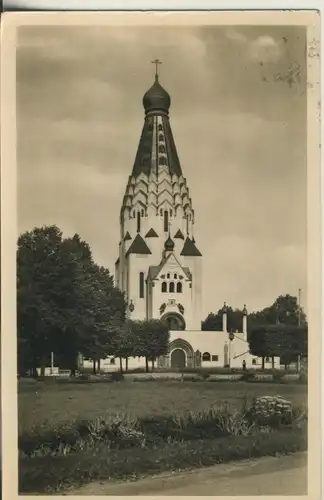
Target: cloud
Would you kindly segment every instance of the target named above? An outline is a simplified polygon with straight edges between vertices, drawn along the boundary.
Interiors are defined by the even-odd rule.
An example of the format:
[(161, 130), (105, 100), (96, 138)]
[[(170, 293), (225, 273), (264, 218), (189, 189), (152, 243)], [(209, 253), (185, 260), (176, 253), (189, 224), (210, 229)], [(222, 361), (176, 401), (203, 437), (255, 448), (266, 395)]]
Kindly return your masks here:
[(152, 81), (154, 69), (150, 62), (157, 57), (162, 60), (161, 82), (171, 94), (170, 120), (184, 174), (187, 179), (196, 215), (195, 239), (204, 257), (204, 293), (203, 314), (216, 310), (225, 300), (234, 307), (241, 307), (246, 302), (252, 310), (265, 306), (282, 293), (294, 293), (298, 287), (305, 287), (304, 267), (306, 214), (306, 117), (305, 95), (301, 91), (307, 76), (302, 67), (300, 83), (292, 89), (282, 83), (264, 84), (257, 60), (262, 56), (276, 72), (290, 64), (286, 51), (276, 55), (276, 40), (281, 40), (283, 33), (291, 42), (291, 57), (303, 65), (303, 39), (299, 32), (300, 42), (292, 28), (283, 27), (283, 32), (270, 28), (203, 28), (178, 27), (161, 29), (89, 27), (80, 28), (42, 27), (20, 31), (17, 64), (19, 231), (23, 231), (39, 225), (56, 223), (66, 234), (78, 233), (91, 244), (96, 261), (113, 271), (118, 249), (120, 206), (128, 178), (131, 172), (144, 118), (141, 100)]
[(249, 54), (252, 60), (257, 62), (270, 63), (275, 63), (279, 61), (283, 54), (284, 48), (283, 41), (277, 41), (270, 36), (264, 35), (266, 36), (261, 36), (251, 42), (249, 46)]
[(283, 57), (285, 48), (283, 40), (275, 40), (272, 36), (264, 35), (259, 36), (253, 39), (248, 37), (237, 29), (233, 28), (229, 28), (226, 32), (226, 38), (236, 44), (241, 46), (245, 56), (255, 62), (260, 63), (277, 63)]

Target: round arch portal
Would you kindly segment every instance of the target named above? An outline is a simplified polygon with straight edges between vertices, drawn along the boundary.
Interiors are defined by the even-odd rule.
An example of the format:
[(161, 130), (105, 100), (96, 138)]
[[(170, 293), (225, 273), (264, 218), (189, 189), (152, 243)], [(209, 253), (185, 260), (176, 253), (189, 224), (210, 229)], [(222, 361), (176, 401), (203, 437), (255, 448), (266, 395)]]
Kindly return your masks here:
[(184, 331), (186, 327), (185, 321), (183, 317), (179, 314), (174, 312), (172, 312), (165, 314), (160, 320), (165, 321), (168, 325), (169, 330), (174, 331)]
[(186, 367), (193, 368), (195, 365), (195, 356), (194, 351), (190, 343), (183, 339), (179, 338), (174, 340), (170, 344), (170, 355), (171, 367), (178, 368), (182, 368)]

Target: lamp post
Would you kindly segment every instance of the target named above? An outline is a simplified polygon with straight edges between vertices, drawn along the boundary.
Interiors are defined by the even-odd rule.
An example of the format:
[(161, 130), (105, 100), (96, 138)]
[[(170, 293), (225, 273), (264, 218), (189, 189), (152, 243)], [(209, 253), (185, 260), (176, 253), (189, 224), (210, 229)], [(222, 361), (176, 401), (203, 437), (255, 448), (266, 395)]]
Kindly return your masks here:
[(234, 335), (232, 331), (233, 330), (231, 330), (228, 335), (229, 341), (230, 341), (229, 344), (229, 366), (231, 369), (231, 346), (232, 342), (234, 339)]

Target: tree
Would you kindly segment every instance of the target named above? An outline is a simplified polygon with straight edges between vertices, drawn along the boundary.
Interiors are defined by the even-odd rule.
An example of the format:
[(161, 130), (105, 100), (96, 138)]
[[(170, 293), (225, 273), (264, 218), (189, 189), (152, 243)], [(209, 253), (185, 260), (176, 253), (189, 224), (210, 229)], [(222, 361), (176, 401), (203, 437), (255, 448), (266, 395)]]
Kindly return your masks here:
[(93, 370), (96, 374), (96, 362), (98, 365), (100, 371), (100, 360), (113, 353), (115, 345), (114, 339), (119, 332), (124, 327), (125, 319), (125, 302), (123, 293), (118, 289), (114, 287), (113, 279), (108, 270), (94, 264), (88, 271), (88, 278), (87, 282), (89, 295), (88, 325), (80, 347), (82, 354), (93, 360)]
[(146, 365), (146, 372), (149, 372), (148, 361), (152, 360), (152, 368), (154, 371), (154, 363), (157, 357), (168, 353), (169, 348), (170, 334), (167, 324), (160, 320), (150, 319), (152, 320), (138, 321), (132, 323), (132, 330), (134, 334), (134, 355), (136, 356), (145, 357)]
[(300, 326), (280, 324), (274, 325), (266, 325), (255, 328), (251, 333), (249, 345), (251, 354), (262, 357), (264, 369), (264, 358), (267, 357), (275, 358), (273, 357), (280, 357), (284, 362), (287, 365), (294, 361), (301, 355), (305, 355), (307, 352), (307, 326)]
[[(207, 331), (223, 331), (223, 309), (221, 308), (215, 313), (209, 313), (206, 319), (202, 323), (202, 330)], [(227, 331), (242, 331), (243, 323), (243, 318), (242, 311), (238, 309), (234, 309), (231, 307), (227, 307)]]
[[(62, 331), (69, 321), (66, 312), (74, 298), (74, 285), (77, 274), (77, 267), (72, 257), (62, 258), (62, 232), (55, 226), (41, 228), (37, 228), (20, 236), (18, 240), (17, 261), (17, 309), (18, 341), (20, 348), (18, 352), (20, 356), (26, 356), (26, 366), (35, 374), (37, 366), (41, 366), (42, 375), (51, 352), (54, 348), (57, 331)], [(20, 368), (25, 364), (22, 357), (19, 363)]]
[(120, 361), (120, 371), (123, 371), (122, 359), (125, 359), (126, 364), (125, 368), (126, 372), (128, 369), (128, 358), (134, 354), (135, 344), (136, 339), (133, 324), (130, 320), (125, 323), (124, 327), (119, 330), (116, 335), (114, 339), (114, 353), (115, 357), (119, 357)]
[(114, 336), (125, 322), (125, 303), (123, 294), (114, 287), (113, 280), (108, 270), (94, 264), (89, 245), (76, 235), (72, 238), (63, 239), (61, 231), (54, 225), (35, 229), (20, 236), (18, 241), (17, 262), (18, 352), (20, 369), (29, 368), (35, 373), (37, 366), (41, 366), (41, 374), (49, 360), (51, 352), (55, 352), (55, 359), (72, 370), (76, 368), (77, 356), (79, 352), (94, 359), (94, 371), (96, 371), (95, 363), (112, 351)]

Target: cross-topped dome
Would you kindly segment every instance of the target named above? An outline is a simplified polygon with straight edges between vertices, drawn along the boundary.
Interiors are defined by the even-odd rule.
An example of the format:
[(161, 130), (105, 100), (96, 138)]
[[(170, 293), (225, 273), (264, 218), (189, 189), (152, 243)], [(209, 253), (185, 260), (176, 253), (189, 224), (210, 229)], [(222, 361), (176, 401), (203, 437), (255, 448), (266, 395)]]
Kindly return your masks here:
[(158, 79), (158, 75), (155, 76), (155, 81), (151, 88), (146, 92), (143, 98), (143, 104), (146, 114), (150, 112), (154, 112), (155, 111), (160, 113), (164, 113), (168, 114), (171, 103), (171, 99), (168, 93), (160, 84)]

